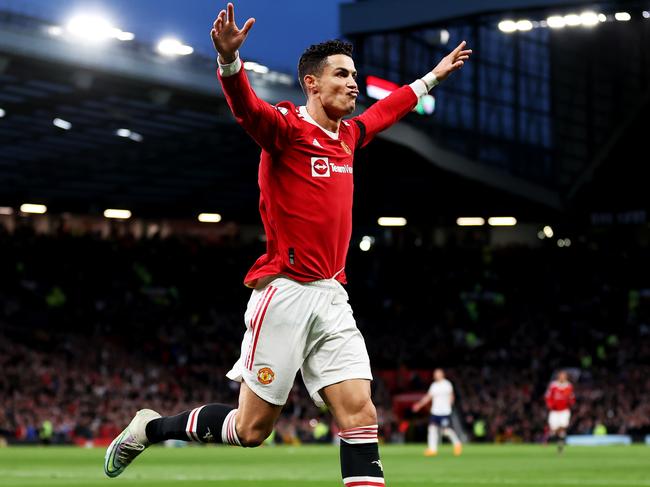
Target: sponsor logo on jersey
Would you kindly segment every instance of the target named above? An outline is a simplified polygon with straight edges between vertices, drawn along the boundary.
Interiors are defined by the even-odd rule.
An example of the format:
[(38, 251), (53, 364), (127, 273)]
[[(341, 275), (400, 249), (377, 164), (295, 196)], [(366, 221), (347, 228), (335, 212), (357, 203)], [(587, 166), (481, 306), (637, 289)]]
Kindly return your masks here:
[(330, 177), (330, 165), (327, 157), (311, 157), (311, 163), (312, 177)]
[(341, 140), (340, 142), (341, 146), (348, 155), (351, 155), (352, 153), (351, 149), (349, 147), (345, 142)]
[(346, 165), (336, 165), (332, 163), (330, 163), (330, 167), (331, 171), (335, 173), (348, 174), (353, 174), (353, 167), (349, 165), (345, 164)]
[(268, 384), (272, 383), (275, 377), (275, 374), (271, 368), (265, 367), (258, 371), (257, 378), (260, 383), (264, 385), (268, 385)]
[(339, 165), (333, 163), (329, 163), (328, 157), (312, 157), (311, 160), (312, 177), (330, 177), (331, 173), (346, 174), (353, 174), (353, 167), (347, 164)]

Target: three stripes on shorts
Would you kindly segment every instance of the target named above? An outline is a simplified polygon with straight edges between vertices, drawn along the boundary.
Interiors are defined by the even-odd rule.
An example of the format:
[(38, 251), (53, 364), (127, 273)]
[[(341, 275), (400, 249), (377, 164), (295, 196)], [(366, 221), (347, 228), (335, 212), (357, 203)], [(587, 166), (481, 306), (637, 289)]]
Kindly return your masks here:
[(271, 300), (279, 288), (272, 286), (268, 286), (262, 297), (257, 302), (251, 323), (251, 328), (252, 336), (245, 362), (245, 368), (252, 371), (253, 367), (254, 359), (255, 354), (262, 324), (269, 306)]

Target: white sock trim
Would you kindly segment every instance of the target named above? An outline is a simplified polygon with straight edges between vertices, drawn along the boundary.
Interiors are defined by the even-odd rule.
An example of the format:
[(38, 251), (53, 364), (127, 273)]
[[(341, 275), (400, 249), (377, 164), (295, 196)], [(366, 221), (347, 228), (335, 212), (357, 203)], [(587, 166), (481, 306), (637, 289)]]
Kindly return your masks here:
[(198, 424), (198, 418), (200, 411), (206, 406), (202, 406), (192, 410), (188, 416), (188, 420), (186, 426), (186, 433), (190, 441), (200, 442), (199, 438), (196, 432)]
[(346, 429), (341, 431), (338, 436), (339, 436), (341, 440), (349, 444), (355, 444), (378, 443), (378, 425), (369, 425), (371, 426), (366, 426)]
[(385, 485), (384, 478), (380, 477), (362, 476), (355, 476), (351, 477), (343, 478), (343, 483), (347, 486), (350, 484), (354, 483), (355, 487)]
[(236, 428), (236, 418), (237, 409), (233, 409), (226, 417), (223, 424), (221, 434), (223, 443), (235, 446), (241, 446), (241, 443), (237, 435)]

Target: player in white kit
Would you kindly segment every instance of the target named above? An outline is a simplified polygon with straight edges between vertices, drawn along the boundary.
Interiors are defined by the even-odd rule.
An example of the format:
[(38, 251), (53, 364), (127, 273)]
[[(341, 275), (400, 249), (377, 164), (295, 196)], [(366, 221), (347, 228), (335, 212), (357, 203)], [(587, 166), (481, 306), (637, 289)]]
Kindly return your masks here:
[(453, 449), (454, 455), (459, 456), (462, 452), (462, 445), (458, 436), (451, 426), (451, 417), (454, 400), (454, 393), (452, 383), (446, 379), (442, 369), (438, 368), (434, 370), (433, 377), (434, 381), (431, 385), (426, 395), (412, 407), (414, 413), (420, 410), (431, 401), (431, 410), (430, 423), (428, 429), (428, 447), (425, 451), (424, 456), (436, 456), (438, 451), (438, 442), (440, 428), (442, 431), (442, 435), (447, 436), (453, 445)]

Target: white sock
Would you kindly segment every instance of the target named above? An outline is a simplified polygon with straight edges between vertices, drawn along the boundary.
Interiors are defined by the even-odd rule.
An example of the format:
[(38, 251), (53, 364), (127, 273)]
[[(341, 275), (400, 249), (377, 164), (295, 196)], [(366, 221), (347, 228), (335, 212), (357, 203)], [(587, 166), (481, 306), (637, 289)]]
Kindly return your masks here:
[(449, 428), (444, 428), (443, 431), (443, 435), (447, 436), (449, 438), (453, 445), (458, 445), (461, 443), (458, 436), (457, 435), (453, 429)]
[(437, 451), (438, 447), (438, 427), (434, 424), (430, 424), (428, 427), (428, 447), (430, 450)]

